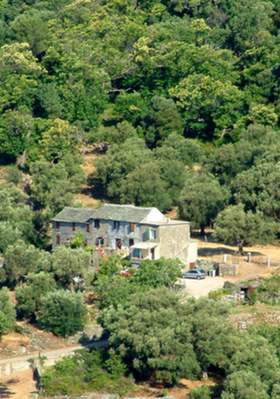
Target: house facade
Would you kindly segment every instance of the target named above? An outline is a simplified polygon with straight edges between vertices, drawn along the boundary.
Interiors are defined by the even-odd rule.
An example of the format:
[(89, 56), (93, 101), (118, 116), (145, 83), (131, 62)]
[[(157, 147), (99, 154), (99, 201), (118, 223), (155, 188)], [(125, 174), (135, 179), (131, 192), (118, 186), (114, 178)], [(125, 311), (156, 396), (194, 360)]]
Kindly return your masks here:
[(163, 256), (167, 258), (179, 258), (186, 267), (186, 270), (193, 267), (195, 263), (197, 255), (196, 243), (191, 241), (190, 234), (190, 222), (173, 220), (165, 217), (157, 208), (136, 207), (131, 205), (121, 205), (105, 204), (98, 210), (81, 209), (66, 207), (52, 220), (53, 236), (53, 250), (60, 245), (71, 245), (71, 241), (76, 235), (78, 231), (82, 231), (87, 245), (108, 248), (114, 251), (120, 251), (131, 260), (132, 265), (139, 265), (144, 259), (158, 259)]

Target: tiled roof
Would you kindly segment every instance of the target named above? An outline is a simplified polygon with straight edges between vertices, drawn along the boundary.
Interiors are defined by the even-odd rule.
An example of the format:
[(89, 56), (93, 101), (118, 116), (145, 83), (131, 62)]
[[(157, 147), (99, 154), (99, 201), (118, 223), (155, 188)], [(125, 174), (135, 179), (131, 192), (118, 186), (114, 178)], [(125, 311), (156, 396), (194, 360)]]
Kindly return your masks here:
[(120, 221), (124, 221), (136, 223), (140, 223), (154, 208), (138, 207), (131, 205), (121, 205), (109, 204), (105, 204), (94, 214), (94, 218), (100, 219)]
[(97, 211), (95, 210), (79, 208), (65, 207), (65, 208), (51, 220), (55, 221), (64, 222), (69, 222), (86, 223), (90, 218), (94, 218)]

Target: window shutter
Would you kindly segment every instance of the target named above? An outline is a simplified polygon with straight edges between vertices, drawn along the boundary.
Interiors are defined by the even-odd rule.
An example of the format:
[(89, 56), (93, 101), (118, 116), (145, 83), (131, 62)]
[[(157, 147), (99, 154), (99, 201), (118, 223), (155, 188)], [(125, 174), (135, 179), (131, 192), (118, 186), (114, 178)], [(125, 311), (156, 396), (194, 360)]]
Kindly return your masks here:
[(147, 235), (147, 239), (151, 238), (150, 237), (150, 231), (148, 228), (146, 234)]

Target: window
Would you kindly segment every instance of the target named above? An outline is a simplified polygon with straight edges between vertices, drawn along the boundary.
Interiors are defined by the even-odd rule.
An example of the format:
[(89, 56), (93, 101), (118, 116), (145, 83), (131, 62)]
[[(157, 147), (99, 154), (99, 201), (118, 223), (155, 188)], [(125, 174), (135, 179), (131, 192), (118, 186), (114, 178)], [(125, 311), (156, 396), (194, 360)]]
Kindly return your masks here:
[(57, 245), (60, 245), (60, 237), (58, 234), (56, 237), (56, 241)]
[(134, 244), (134, 239), (129, 239), (129, 246), (135, 245)]
[(142, 258), (141, 254), (141, 250), (139, 249), (134, 249), (132, 255), (133, 258), (136, 258), (141, 259)]
[(135, 230), (135, 224), (134, 223), (130, 223), (130, 232), (134, 232)]
[(75, 231), (76, 230), (76, 226), (74, 222), (72, 224), (72, 230)]
[(94, 222), (94, 227), (98, 229), (100, 226), (100, 221), (97, 219), (95, 219)]
[(119, 230), (119, 221), (114, 221), (114, 230)]
[(147, 239), (156, 239), (156, 230), (154, 229), (147, 229), (146, 236), (147, 234)]
[(90, 232), (90, 225), (88, 222), (86, 225), (86, 231), (89, 232)]
[(60, 229), (60, 222), (56, 222), (56, 229)]

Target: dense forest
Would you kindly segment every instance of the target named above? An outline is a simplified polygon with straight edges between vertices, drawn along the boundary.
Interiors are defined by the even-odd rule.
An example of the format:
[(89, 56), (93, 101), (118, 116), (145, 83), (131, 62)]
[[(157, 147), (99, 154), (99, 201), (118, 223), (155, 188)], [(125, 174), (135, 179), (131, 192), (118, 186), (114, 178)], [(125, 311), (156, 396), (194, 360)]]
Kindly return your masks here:
[[(28, 224), (33, 226), (29, 231), (28, 242), (44, 247), (50, 218), (73, 200), (73, 194), (79, 191), (85, 180), (81, 167), (83, 150), (90, 144), (106, 143), (104, 153), (96, 162), (97, 170), (88, 180), (94, 193), (98, 187), (105, 199), (117, 203), (131, 203), (144, 206), (155, 206), (164, 211), (178, 205), (178, 217), (189, 220), (203, 232), (205, 227), (215, 223), (217, 240), (230, 242), (241, 241), (247, 244), (273, 242), (277, 236), (280, 211), (279, 191), (280, 121), (279, 61), (280, 43), (278, 34), (280, 7), (279, 1), (248, 0), (188, 1), (175, 0), (133, 1), (126, 0), (94, 1), (6, 1), (0, 1), (0, 153), (2, 165), (6, 166), (5, 180), (10, 183), (1, 187), (2, 195), (14, 216), (8, 217), (4, 209), (0, 213), (0, 233), (8, 228), (20, 236)], [(18, 193), (16, 201), (11, 199), (16, 188), (10, 185), (21, 181), (19, 170), (32, 176), (24, 185), (25, 194)], [(27, 225), (19, 226), (17, 213), (23, 213)]]

